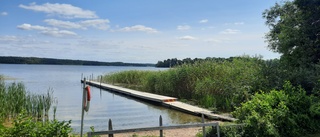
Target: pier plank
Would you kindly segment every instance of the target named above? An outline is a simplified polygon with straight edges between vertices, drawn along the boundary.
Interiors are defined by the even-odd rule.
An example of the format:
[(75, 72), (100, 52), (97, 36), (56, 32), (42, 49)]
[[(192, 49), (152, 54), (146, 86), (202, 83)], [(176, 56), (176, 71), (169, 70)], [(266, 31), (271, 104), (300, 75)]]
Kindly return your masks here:
[(146, 92), (139, 91), (126, 88), (116, 86), (104, 83), (101, 83), (101, 86), (99, 82), (93, 81), (87, 81), (87, 84), (91, 85), (105, 89), (111, 90), (120, 93), (128, 95), (139, 98), (148, 100), (162, 103), (163, 102), (172, 101), (176, 101), (177, 99), (178, 98), (171, 97), (160, 95), (150, 93)]

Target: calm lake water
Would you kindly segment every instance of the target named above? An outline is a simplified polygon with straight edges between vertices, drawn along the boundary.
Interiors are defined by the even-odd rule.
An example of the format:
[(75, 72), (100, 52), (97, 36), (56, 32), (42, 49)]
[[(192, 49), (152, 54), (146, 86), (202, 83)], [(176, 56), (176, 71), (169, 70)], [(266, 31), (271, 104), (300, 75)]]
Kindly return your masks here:
[[(13, 80), (7, 80), (6, 83), (17, 82), (23, 82), (28, 90), (33, 93), (46, 93), (49, 88), (52, 88), (54, 91), (53, 95), (58, 99), (57, 116), (55, 117), (59, 120), (72, 120), (72, 127), (76, 133), (80, 131), (81, 114), (82, 86), (80, 82), (82, 74), (86, 76), (94, 75), (95, 76), (126, 70), (150, 70), (159, 71), (164, 69), (149, 67), (125, 67), (103, 66), (83, 66), (61, 65), (18, 65), (0, 64), (0, 74), (15, 79)], [(90, 104), (90, 108), (89, 112), (86, 112), (84, 118), (84, 132), (90, 131), (90, 127), (94, 126), (95, 130), (99, 131), (108, 129), (108, 120), (112, 119), (114, 129), (122, 129), (143, 127), (152, 126), (158, 126), (159, 115), (161, 115), (163, 119), (163, 125), (170, 125), (191, 123), (200, 122), (200, 118), (194, 116), (144, 102), (130, 98), (115, 94), (111, 92), (92, 87), (91, 90), (92, 98)], [(53, 110), (52, 108), (50, 118), (52, 118)]]

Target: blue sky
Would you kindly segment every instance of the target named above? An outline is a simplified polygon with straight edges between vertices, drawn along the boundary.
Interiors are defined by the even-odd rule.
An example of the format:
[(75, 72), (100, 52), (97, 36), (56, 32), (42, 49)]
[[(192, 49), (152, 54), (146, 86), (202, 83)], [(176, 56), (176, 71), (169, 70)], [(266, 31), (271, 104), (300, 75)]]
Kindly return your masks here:
[(180, 59), (187, 58), (224, 57), (247, 55), (261, 55), (266, 59), (279, 58), (279, 54), (271, 52), (267, 47), (264, 36), (268, 31), (268, 27), (264, 24), (265, 20), (262, 17), (262, 12), (275, 4), (278, 0), (201, 0), (197, 1), (191, 0), (82, 0), (14, 0), (0, 0), (0, 56), (48, 57), (49, 58), (72, 59), (88, 60), (112, 62), (116, 61), (138, 63), (155, 63), (160, 60), (164, 60), (170, 58), (176, 58)]

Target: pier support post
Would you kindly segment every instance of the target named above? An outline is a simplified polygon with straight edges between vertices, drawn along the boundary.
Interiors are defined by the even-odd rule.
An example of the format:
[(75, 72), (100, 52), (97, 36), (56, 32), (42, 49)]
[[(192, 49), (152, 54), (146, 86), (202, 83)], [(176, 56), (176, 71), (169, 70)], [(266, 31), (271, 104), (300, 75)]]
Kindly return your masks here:
[[(109, 131), (113, 130), (112, 126), (112, 122), (110, 118), (108, 124), (108, 129)], [(109, 134), (108, 137), (114, 137), (113, 134)]]
[[(159, 121), (159, 126), (161, 127), (162, 125), (162, 116), (160, 114)], [(160, 137), (163, 137), (163, 130), (161, 129), (160, 132)]]

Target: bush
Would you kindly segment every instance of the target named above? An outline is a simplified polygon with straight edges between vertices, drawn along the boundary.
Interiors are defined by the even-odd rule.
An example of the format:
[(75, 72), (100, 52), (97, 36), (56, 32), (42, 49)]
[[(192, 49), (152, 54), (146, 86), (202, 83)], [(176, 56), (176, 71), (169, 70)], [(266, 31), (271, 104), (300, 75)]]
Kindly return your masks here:
[(259, 136), (274, 137), (285, 136), (289, 137), (298, 136), (302, 136), (307, 133), (311, 133), (316, 132), (320, 129), (320, 119), (317, 117), (319, 113), (320, 107), (319, 103), (319, 99), (313, 96), (308, 96), (305, 91), (300, 87), (294, 87), (288, 82), (284, 85), (284, 89), (279, 91), (274, 90), (269, 93), (256, 93), (250, 101), (243, 103), (241, 107), (237, 108), (232, 114), (239, 119), (238, 123), (245, 123), (244, 129), (245, 131), (245, 136)]
[(59, 137), (68, 137), (69, 133), (71, 133), (72, 129), (70, 123), (71, 125), (71, 121), (65, 122), (67, 121), (64, 121), (60, 122), (56, 120), (48, 121), (44, 123), (35, 121), (32, 117), (28, 116), (24, 113), (22, 113), (14, 120), (13, 124), (13, 127), (7, 128), (4, 127), (0, 128), (0, 136), (3, 137), (40, 137), (44, 136)]
[[(244, 136), (244, 132), (243, 128), (244, 126), (240, 124), (224, 123), (219, 125), (220, 131), (220, 136), (223, 137), (240, 137)], [(217, 128), (215, 127), (207, 127), (206, 130), (206, 137), (217, 137)], [(203, 137), (203, 133), (202, 132), (198, 132), (197, 135), (197, 137)]]

